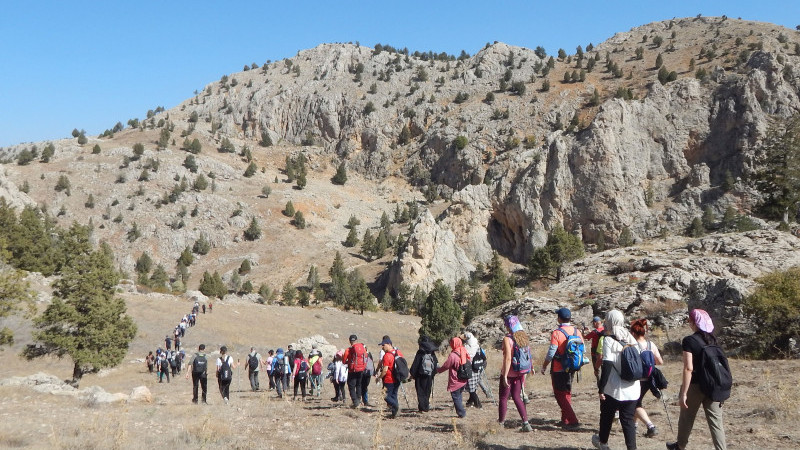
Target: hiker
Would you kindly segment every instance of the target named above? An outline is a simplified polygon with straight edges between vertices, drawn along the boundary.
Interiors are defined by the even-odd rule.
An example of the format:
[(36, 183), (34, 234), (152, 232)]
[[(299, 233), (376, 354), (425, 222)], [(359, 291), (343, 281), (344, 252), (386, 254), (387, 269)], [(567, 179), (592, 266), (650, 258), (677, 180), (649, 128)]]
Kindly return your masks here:
[(399, 409), (398, 392), (400, 388), (401, 381), (394, 378), (394, 366), (395, 358), (404, 356), (393, 345), (390, 338), (386, 335), (379, 345), (384, 350), (384, 354), (382, 358), (380, 371), (375, 376), (375, 382), (382, 381), (386, 392), (385, 401), (390, 409), (390, 414), (388, 417), (393, 419), (397, 416)]
[(604, 329), (601, 318), (597, 316), (594, 316), (592, 322), (593, 330), (586, 335), (587, 330), (586, 326), (583, 327), (584, 339), (591, 341), (591, 358), (593, 370), (595, 377), (599, 379), (599, 370), (602, 363), (602, 354), (597, 352), (600, 339), (603, 334)]
[(166, 377), (168, 384), (170, 381), (170, 375), (169, 371), (170, 371), (168, 355), (166, 351), (161, 352), (159, 359), (159, 383), (163, 383), (163, 378)]
[(202, 306), (202, 313), (205, 314), (206, 312), (206, 306), (204, 303)]
[(168, 359), (172, 377), (175, 377), (177, 374), (177, 352), (175, 351), (171, 351), (167, 354), (169, 355)]
[(172, 338), (168, 335), (166, 336), (165, 337), (165, 347), (167, 351), (171, 350)]
[(418, 408), (419, 412), (428, 412), (430, 409), (430, 400), (432, 392), (434, 375), (438, 366), (438, 360), (435, 354), (437, 347), (428, 336), (423, 335), (418, 339), (419, 346), (410, 370), (410, 377), (414, 380), (418, 403)]
[(344, 352), (340, 351), (334, 356), (334, 368), (331, 380), (334, 386), (335, 391), (335, 395), (331, 400), (335, 402), (341, 401), (342, 403), (346, 402), (346, 395), (345, 388), (348, 378), (348, 372), (347, 365), (345, 365), (342, 358)]
[(269, 384), (268, 390), (274, 390), (275, 388), (274, 373), (273, 368), (274, 352), (271, 348), (268, 352), (268, 356), (263, 364), (267, 371)]
[(310, 394), (318, 397), (321, 395), (323, 378), (322, 369), (322, 354), (318, 349), (316, 344), (312, 344), (312, 349), (309, 355), (308, 362), (311, 369), (311, 373), (309, 377), (311, 387)]
[(145, 360), (148, 370), (149, 373), (153, 373), (154, 366), (155, 362), (155, 358), (152, 351), (151, 350), (147, 356), (146, 356)]
[[(373, 375), (375, 374), (375, 367), (373, 358), (371, 354), (368, 350), (366, 346), (364, 346), (365, 352), (366, 364), (366, 368), (362, 377), (361, 394), (362, 402), (364, 406), (372, 406), (368, 401), (368, 388)], [(385, 337), (388, 339), (388, 336)]]
[(183, 362), (185, 358), (185, 352), (184, 350), (180, 350), (177, 354), (177, 358), (176, 363), (177, 373), (180, 373), (182, 369)]
[(294, 393), (293, 400), (296, 400), (298, 389), (298, 385), (301, 389), (302, 393), (302, 400), (305, 401), (306, 393), (306, 383), (310, 367), (307, 360), (304, 358), (301, 350), (296, 350), (294, 353), (294, 369), (292, 375), (294, 382), (293, 386), (294, 388)]
[(462, 403), (462, 393), (467, 383), (467, 380), (460, 380), (457, 375), (457, 370), (460, 365), (469, 363), (467, 352), (460, 338), (454, 337), (448, 341), (452, 350), (441, 367), (436, 370), (436, 374), (448, 371), (448, 379), (447, 390), (450, 392), (458, 417), (463, 419), (466, 415), (466, 411)]
[[(592, 443), (597, 449), (608, 450), (608, 440), (615, 415), (618, 411), (627, 450), (637, 449), (636, 440), (635, 418), (636, 406), (640, 393), (640, 383), (639, 379), (629, 380), (623, 379), (623, 365), (625, 361), (622, 351), (627, 347), (637, 348), (637, 341), (624, 326), (624, 316), (619, 310), (612, 310), (607, 313), (604, 326), (603, 355), (601, 375), (598, 382), (598, 391), (600, 402), (600, 412), (599, 433), (592, 436)], [(639, 358), (637, 349), (634, 353), (634, 357)]]
[(189, 372), (191, 372), (193, 387), (193, 394), (192, 403), (197, 404), (198, 402), (198, 384), (202, 390), (202, 400), (204, 404), (207, 404), (207, 367), (208, 365), (207, 358), (204, 351), (205, 349), (205, 344), (200, 344), (197, 352), (190, 363), (191, 371), (187, 371), (185, 378), (189, 379)]
[(176, 337), (176, 338), (174, 341), (175, 350), (178, 351), (179, 351), (182, 345), (182, 343), (180, 337)]
[(294, 344), (289, 344), (287, 348), (286, 355), (288, 359), (289, 363), (289, 371), (290, 373), (294, 373), (294, 365), (295, 355)]
[(220, 355), (216, 362), (217, 370), (217, 375), (220, 392), (226, 405), (229, 403), (229, 395), (230, 387), (233, 377), (233, 371), (236, 367), (236, 364), (231, 356), (227, 354), (227, 347), (223, 345), (220, 348)]
[[(462, 339), (470, 361), (473, 361), (473, 368), (472, 375), (468, 381), (467, 390), (469, 394), (469, 398), (464, 406), (468, 407), (472, 406), (481, 409), (482, 407), (477, 391), (478, 386), (482, 381), (483, 366), (478, 369), (480, 370), (474, 370), (475, 356), (483, 353), (476, 337), (471, 332), (465, 332)], [(484, 394), (488, 396), (486, 388), (483, 388)], [(485, 361), (485, 355), (483, 355), (481, 361)]]
[(508, 333), (503, 338), (502, 348), (503, 354), (500, 377), (498, 415), (498, 423), (504, 424), (507, 411), (507, 404), (509, 396), (512, 398), (522, 421), (521, 431), (526, 432), (532, 431), (532, 427), (528, 421), (527, 410), (521, 395), (525, 375), (533, 369), (528, 336), (524, 330), (517, 316), (509, 315), (503, 319)]
[[(631, 323), (630, 331), (637, 343), (644, 362), (646, 352), (651, 352), (654, 365), (663, 365), (663, 359), (656, 344), (646, 338), (648, 327), (647, 319), (639, 319)], [(640, 385), (641, 391), (636, 405), (635, 420), (639, 420), (647, 426), (647, 430), (644, 436), (649, 438), (657, 435), (658, 431), (656, 427), (651, 421), (646, 411), (642, 405), (643, 398), (650, 389), (649, 377), (651, 374), (647, 373), (645, 378), (642, 379)]]
[(286, 357), (282, 348), (278, 348), (272, 364), (273, 375), (275, 382), (278, 398), (282, 398), (285, 391), (286, 391), (288, 382), (285, 377), (288, 366), (288, 362), (286, 361)]
[(211, 302), (209, 302), (208, 305), (209, 313), (212, 313), (213, 311), (213, 306)]
[(554, 395), (561, 410), (561, 420), (558, 424), (566, 429), (577, 429), (580, 425), (572, 406), (571, 397), (571, 390), (574, 372), (566, 372), (559, 359), (565, 354), (566, 348), (567, 336), (576, 335), (582, 338), (579, 330), (570, 324), (571, 316), (570, 310), (566, 308), (560, 308), (556, 311), (558, 327), (551, 332), (549, 348), (542, 366), (542, 374), (544, 375), (548, 365), (552, 360), (551, 373), (551, 381)]
[(357, 342), (358, 338), (355, 334), (349, 336), (350, 347), (345, 352), (343, 356), (343, 360), (347, 366), (348, 372), (347, 383), (348, 389), (352, 403), (351, 408), (358, 408), (361, 398), (362, 379), (366, 369), (366, 352), (362, 343)]
[(259, 390), (259, 381), (258, 377), (261, 364), (261, 356), (252, 346), (248, 355), (248, 362), (247, 366), (249, 378), (250, 383), (252, 391), (255, 392)]
[[(707, 312), (701, 309), (692, 309), (689, 314), (689, 325), (694, 333), (682, 339), (682, 356), (683, 362), (682, 383), (679, 398), (681, 408), (678, 425), (677, 442), (667, 444), (667, 449), (672, 450), (686, 449), (699, 406), (703, 407), (715, 450), (723, 450), (727, 447), (723, 422), (722, 405), (724, 401), (715, 401), (708, 395), (702, 391), (699, 383), (702, 369), (701, 358), (706, 346), (717, 345), (716, 339), (712, 333), (714, 329), (712, 320)], [(729, 376), (729, 367), (721, 367), (727, 370)]]

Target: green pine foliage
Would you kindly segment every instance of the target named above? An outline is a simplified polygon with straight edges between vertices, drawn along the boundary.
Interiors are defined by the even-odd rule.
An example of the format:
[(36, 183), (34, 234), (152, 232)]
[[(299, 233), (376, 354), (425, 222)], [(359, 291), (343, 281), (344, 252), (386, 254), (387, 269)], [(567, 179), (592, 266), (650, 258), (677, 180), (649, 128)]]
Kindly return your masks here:
[(209, 297), (223, 298), (228, 292), (228, 290), (218, 272), (215, 271), (213, 275), (212, 275), (205, 271), (200, 282), (198, 289), (200, 292)]
[(290, 199), (286, 204), (284, 210), (281, 212), (287, 217), (293, 217), (295, 213), (295, 209)]
[(337, 168), (337, 170), (334, 176), (331, 180), (334, 184), (339, 185), (344, 185), (347, 180), (347, 175), (344, 161), (343, 163), (342, 161)]
[(631, 247), (634, 243), (634, 239), (630, 228), (626, 226), (622, 230), (618, 239), (618, 243), (620, 247)]
[(199, 238), (195, 242), (192, 248), (192, 252), (199, 255), (206, 255), (210, 251), (211, 247), (210, 243), (205, 236), (206, 235), (201, 234)]
[[(23, 271), (12, 269), (5, 269), (0, 274), (0, 319), (2, 319), (21, 312), (30, 313), (35, 312), (34, 293), (31, 289), (29, 283), (25, 278), (27, 274)], [(14, 335), (12, 330), (7, 327), (3, 327), (0, 331), (0, 346), (5, 345), (10, 345), (14, 343)]]
[(759, 211), (770, 219), (781, 220), (787, 223), (795, 218), (800, 209), (800, 114), (796, 114), (789, 119), (776, 121), (767, 131), (763, 145), (756, 154), (758, 171), (753, 178), (754, 185), (759, 192), (763, 194), (764, 198)]
[(306, 227), (306, 222), (303, 213), (300, 211), (296, 211), (292, 223), (299, 229), (305, 229)]
[(249, 259), (244, 259), (240, 265), (238, 272), (241, 275), (245, 275), (249, 273), (252, 269), (251, 263)]
[(695, 237), (693, 238), (701, 237), (706, 234), (706, 230), (700, 217), (695, 217), (689, 226), (686, 231), (686, 235), (690, 237)]
[(742, 307), (744, 313), (752, 318), (759, 326), (753, 328), (755, 335), (752, 339), (747, 339), (749, 352), (759, 358), (777, 359), (789, 357), (789, 340), (800, 335), (800, 267), (795, 267), (790, 269), (769, 274), (757, 280), (758, 285), (751, 295), (744, 299)]
[(448, 340), (460, 331), (462, 320), (462, 311), (458, 304), (454, 301), (451, 289), (441, 279), (437, 279), (432, 289), (425, 299), (421, 314), (422, 318), (419, 332), (420, 336), (426, 335), (430, 337), (434, 343), (439, 343)]
[(344, 246), (350, 248), (354, 247), (358, 244), (359, 240), (357, 233), (357, 227), (353, 226), (350, 229), (346, 238), (344, 242)]
[(297, 295), (297, 290), (293, 284), (288, 280), (283, 287), (281, 293), (281, 297), (285, 305), (289, 306), (293, 306), (295, 302), (295, 299)]
[(262, 232), (259, 224), (256, 218), (254, 216), (251, 220), (250, 224), (243, 234), (245, 239), (249, 241), (253, 241), (261, 238)]
[(534, 279), (555, 277), (556, 280), (560, 280), (561, 272), (561, 268), (564, 263), (577, 259), (583, 256), (584, 252), (583, 245), (580, 239), (572, 233), (568, 233), (563, 227), (558, 226), (549, 233), (547, 242), (544, 247), (536, 248), (533, 252), (528, 264), (528, 271), (530, 278)]
[(243, 175), (243, 176), (247, 178), (251, 177), (256, 174), (257, 170), (257, 166), (254, 162), (250, 162)]

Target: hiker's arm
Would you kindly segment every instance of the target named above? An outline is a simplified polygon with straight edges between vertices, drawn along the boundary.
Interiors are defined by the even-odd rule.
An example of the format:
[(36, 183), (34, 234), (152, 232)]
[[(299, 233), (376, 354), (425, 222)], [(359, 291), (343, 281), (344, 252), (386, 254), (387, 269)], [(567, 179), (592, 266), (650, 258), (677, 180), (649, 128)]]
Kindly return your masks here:
[(542, 374), (544, 375), (547, 367), (554, 357), (558, 348), (558, 342), (554, 331), (551, 335), (550, 345), (544, 359), (542, 366)]
[(692, 353), (684, 351), (682, 354), (683, 363), (682, 382), (679, 399), (680, 408), (688, 409), (687, 398), (687, 393), (691, 380), (693, 369), (693, 360)]
[(654, 352), (653, 350), (655, 363), (657, 365), (663, 365), (663, 359), (659, 349), (657, 349), (659, 348), (654, 346)]
[(503, 341), (503, 360), (501, 366), (501, 378), (504, 386), (508, 386), (507, 376), (510, 369), (512, 357), (513, 349), (513, 345), (510, 338), (504, 336)]
[(605, 400), (604, 390), (607, 383), (609, 379), (611, 371), (614, 370), (614, 363), (611, 361), (603, 360), (601, 374), (598, 380), (598, 389), (600, 400), (603, 401)]

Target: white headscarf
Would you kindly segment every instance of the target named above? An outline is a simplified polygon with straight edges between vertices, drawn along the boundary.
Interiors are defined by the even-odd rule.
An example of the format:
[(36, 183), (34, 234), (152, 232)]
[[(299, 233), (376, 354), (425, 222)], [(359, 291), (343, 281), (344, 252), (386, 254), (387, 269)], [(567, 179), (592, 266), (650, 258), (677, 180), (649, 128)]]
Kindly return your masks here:
[(634, 345), (636, 344), (636, 340), (624, 326), (624, 315), (618, 310), (615, 309), (608, 312), (604, 323), (605, 330), (603, 334), (615, 337), (620, 343), (625, 344)]
[(479, 349), (479, 344), (477, 338), (473, 334), (469, 332), (465, 332), (464, 335), (465, 341), (464, 346), (466, 349), (469, 356), (472, 360)]

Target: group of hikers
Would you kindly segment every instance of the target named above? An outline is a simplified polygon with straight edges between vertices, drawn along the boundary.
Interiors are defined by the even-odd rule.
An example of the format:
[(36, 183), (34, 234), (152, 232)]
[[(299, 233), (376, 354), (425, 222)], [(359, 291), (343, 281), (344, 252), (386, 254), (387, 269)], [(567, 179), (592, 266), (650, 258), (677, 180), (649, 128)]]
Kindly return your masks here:
[[(486, 397), (495, 401), (485, 372), (487, 357), (473, 333), (465, 332), (449, 340), (450, 352), (441, 364), (436, 354), (440, 347), (427, 336), (420, 336), (417, 350), (410, 365), (388, 335), (381, 338), (377, 360), (355, 334), (349, 337), (350, 347), (337, 351), (323, 372), (323, 354), (314, 345), (307, 356), (290, 344), (287, 349), (269, 350), (265, 359), (252, 346), (244, 364), (252, 391), (260, 391), (259, 373), (266, 370), (270, 391), (275, 390), (282, 399), (293, 386), (293, 399), (305, 400), (307, 395), (321, 397), (324, 379), (330, 380), (334, 390), (333, 403), (346, 403), (349, 395), (350, 407), (370, 406), (369, 389), (370, 382), (382, 383), (389, 418), (396, 418), (400, 409), (398, 394), (402, 391), (408, 403), (404, 382), (414, 381), (418, 412), (429, 412), (436, 374), (447, 372), (446, 389), (450, 394), (456, 415), (461, 419), (467, 416), (466, 406), (483, 407), (477, 391), (479, 387)], [(584, 365), (590, 365), (597, 381), (600, 416), (597, 434), (592, 435), (591, 442), (598, 449), (608, 449), (608, 440), (614, 421), (619, 420), (627, 449), (636, 449), (637, 420), (645, 425), (644, 437), (653, 437), (659, 434), (641, 403), (648, 391), (660, 399), (667, 382), (657, 366), (664, 363), (659, 349), (647, 336), (649, 329), (647, 319), (635, 320), (625, 328), (623, 314), (617, 310), (608, 311), (604, 320), (594, 316), (591, 331), (572, 325), (570, 309), (560, 307), (556, 312), (557, 326), (551, 331), (549, 346), (539, 372), (546, 376), (548, 367), (554, 396), (561, 411), (559, 426), (566, 430), (580, 430), (581, 424), (572, 405), (572, 386), (575, 376)], [(679, 400), (681, 408), (676, 442), (667, 444), (667, 449), (684, 449), (687, 444), (699, 406), (704, 408), (715, 449), (725, 449), (725, 439), (721, 407), (730, 394), (730, 373), (727, 362), (712, 333), (714, 326), (707, 312), (695, 308), (689, 315), (689, 325), (695, 333), (683, 339), (683, 372)], [(521, 419), (521, 432), (534, 431), (528, 419), (524, 384), (527, 376), (536, 373), (527, 334), (517, 316), (510, 315), (503, 318), (507, 334), (503, 337), (498, 396), (498, 423), (505, 425), (509, 397), (513, 400)], [(197, 353), (189, 364), (193, 383), (193, 403), (198, 403), (199, 389), (205, 404), (207, 399), (208, 361), (204, 344), (200, 344)], [(228, 354), (227, 346), (221, 346), (216, 363), (216, 375), (223, 400), (228, 405), (233, 370), (241, 364)], [(709, 388), (708, 365), (714, 365), (717, 375), (716, 383)], [(584, 339), (591, 343), (590, 350), (584, 348)], [(469, 395), (465, 406), (463, 400), (464, 390)]]
[[(182, 347), (182, 340), (185, 336), (186, 331), (188, 327), (193, 327), (196, 323), (197, 315), (200, 310), (199, 302), (195, 302), (191, 312), (184, 315), (171, 333), (165, 336), (163, 350), (160, 346), (156, 348), (155, 353), (151, 350), (145, 358), (145, 362), (149, 373), (155, 372), (160, 384), (166, 379), (168, 384), (170, 381), (170, 374), (174, 379), (181, 371), (186, 354)], [(206, 310), (206, 305), (202, 304), (203, 314)]]

